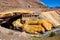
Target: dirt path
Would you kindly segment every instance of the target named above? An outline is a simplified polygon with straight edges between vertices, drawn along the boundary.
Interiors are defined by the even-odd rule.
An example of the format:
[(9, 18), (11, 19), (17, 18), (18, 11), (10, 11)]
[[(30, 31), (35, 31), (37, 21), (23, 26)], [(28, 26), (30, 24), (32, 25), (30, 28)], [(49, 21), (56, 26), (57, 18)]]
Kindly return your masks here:
[(14, 31), (1, 27), (0, 25), (0, 40), (29, 40), (27, 36), (28, 36), (25, 32), (21, 32), (23, 33)]

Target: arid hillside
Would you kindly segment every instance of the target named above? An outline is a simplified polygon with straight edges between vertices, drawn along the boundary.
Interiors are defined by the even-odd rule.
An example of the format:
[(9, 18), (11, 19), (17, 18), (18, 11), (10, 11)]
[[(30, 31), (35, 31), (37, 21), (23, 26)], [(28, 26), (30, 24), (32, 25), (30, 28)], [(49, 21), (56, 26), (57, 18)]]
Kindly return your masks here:
[(18, 9), (22, 9), (20, 8), (31, 10), (39, 12), (45, 11), (49, 11), (53, 10), (58, 12), (59, 14), (60, 12), (60, 8), (49, 8), (45, 6), (45, 5), (40, 2), (38, 1), (40, 0), (0, 0), (0, 12), (4, 12), (3, 11), (15, 9), (15, 10)]
[(26, 8), (45, 8), (47, 7), (42, 4), (37, 0), (0, 0), (0, 5), (3, 6), (9, 6), (10, 8), (10, 6), (14, 7), (15, 5), (15, 7)]

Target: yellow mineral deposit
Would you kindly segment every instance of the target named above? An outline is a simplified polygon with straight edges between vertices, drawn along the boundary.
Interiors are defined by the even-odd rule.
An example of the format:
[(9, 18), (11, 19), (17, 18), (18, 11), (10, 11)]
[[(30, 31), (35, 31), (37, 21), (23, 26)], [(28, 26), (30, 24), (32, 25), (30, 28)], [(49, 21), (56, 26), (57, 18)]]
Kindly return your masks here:
[(55, 27), (59, 26), (60, 24), (60, 23), (59, 19), (60, 21), (59, 16), (55, 11), (50, 11), (48, 12), (42, 12), (41, 15), (42, 15), (44, 19), (49, 20), (54, 26)]
[(24, 30), (27, 32), (36, 34), (42, 32), (43, 31), (44, 33), (45, 29), (40, 25), (26, 25), (28, 26), (24, 26)]
[(13, 25), (17, 27), (20, 27), (24, 25), (22, 23), (21, 25), (21, 20), (19, 19), (15, 20), (17, 21), (12, 22)]
[[(3, 17), (6, 14), (10, 13), (10, 14), (13, 14), (14, 12), (19, 12), (22, 13), (25, 17), (22, 17), (22, 19), (19, 18), (19, 19), (18, 19), (12, 22), (12, 24), (14, 27), (18, 28), (18, 27), (21, 27), (23, 31), (28, 32), (28, 33), (34, 33), (34, 34), (37, 34), (41, 32), (44, 32), (46, 29), (47, 31), (52, 30), (52, 27), (56, 27), (60, 25), (60, 21), (59, 20), (60, 20), (59, 18), (59, 15), (55, 11), (43, 12), (40, 13), (40, 18), (38, 18), (37, 17), (35, 18), (35, 16), (33, 17), (33, 16), (31, 16), (31, 15), (34, 15), (33, 11), (26, 10), (25, 9), (23, 10), (22, 8), (21, 10), (12, 10), (7, 12), (2, 12), (3, 14), (1, 14), (1, 17)], [(22, 20), (24, 20), (26, 22), (22, 23), (23, 21)], [(27, 16), (27, 15), (30, 15), (30, 16)], [(27, 13), (27, 15), (25, 15)], [(24, 14), (25, 13), (25, 14)]]
[(16, 12), (25, 13), (32, 13), (34, 12), (29, 10), (23, 9), (18, 9), (20, 10), (16, 9), (17, 10), (12, 9), (14, 10), (8, 10), (0, 13), (0, 17), (3, 17), (4, 15), (9, 14), (13, 15), (15, 11)]
[(43, 19), (39, 21), (39, 24), (43, 25), (43, 27), (47, 30), (51, 30), (52, 29), (52, 25), (49, 21), (45, 20), (44, 21)]

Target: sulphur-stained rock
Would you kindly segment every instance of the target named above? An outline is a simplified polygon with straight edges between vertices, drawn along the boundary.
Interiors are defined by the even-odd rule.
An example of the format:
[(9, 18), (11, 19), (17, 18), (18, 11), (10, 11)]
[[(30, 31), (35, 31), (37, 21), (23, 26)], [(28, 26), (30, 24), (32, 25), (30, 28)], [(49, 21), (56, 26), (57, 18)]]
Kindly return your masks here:
[[(36, 13), (34, 11), (23, 9), (20, 10), (12, 10), (8, 11), (10, 10), (3, 12), (2, 13), (1, 11), (0, 16), (1, 14), (0, 19), (3, 19), (3, 23), (2, 21), (1, 26), (6, 27), (4, 28), (9, 28), (15, 30), (22, 29), (22, 30), (27, 32), (30, 33), (38, 33), (46, 31), (44, 30), (49, 30), (47, 31), (52, 30), (52, 27), (56, 27), (60, 25), (59, 20), (59, 15), (54, 11), (44, 12), (38, 13), (38, 17), (36, 16), (37, 14), (36, 15), (37, 11)], [(24, 21), (22, 22), (23, 19)], [(55, 16), (54, 14), (55, 12)], [(25, 23), (23, 22), (25, 21)], [(24, 18), (25, 18), (26, 19), (24, 19)], [(31, 19), (30, 20), (30, 18), (31, 18)], [(21, 19), (21, 20), (20, 21), (20, 19)], [(39, 29), (38, 30), (38, 28), (39, 28)], [(32, 29), (32, 30), (31, 31), (31, 29)]]
[(45, 27), (45, 30), (52, 30), (52, 26), (53, 27), (51, 23), (47, 20), (41, 20), (40, 19), (39, 24), (41, 24), (44, 29)]
[(43, 12), (41, 13), (42, 17), (43, 18), (50, 21), (53, 25), (55, 27), (59, 26), (60, 24), (60, 20), (59, 22), (60, 19), (59, 14), (58, 14), (54, 11), (51, 11), (47, 12)]

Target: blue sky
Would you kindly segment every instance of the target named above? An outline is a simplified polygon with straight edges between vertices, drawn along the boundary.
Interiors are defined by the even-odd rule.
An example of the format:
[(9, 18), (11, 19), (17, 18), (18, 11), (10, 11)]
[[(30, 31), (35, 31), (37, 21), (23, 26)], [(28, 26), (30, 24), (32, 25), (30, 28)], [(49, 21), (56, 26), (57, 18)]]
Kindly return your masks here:
[(60, 0), (40, 0), (42, 3), (49, 7), (60, 7)]

